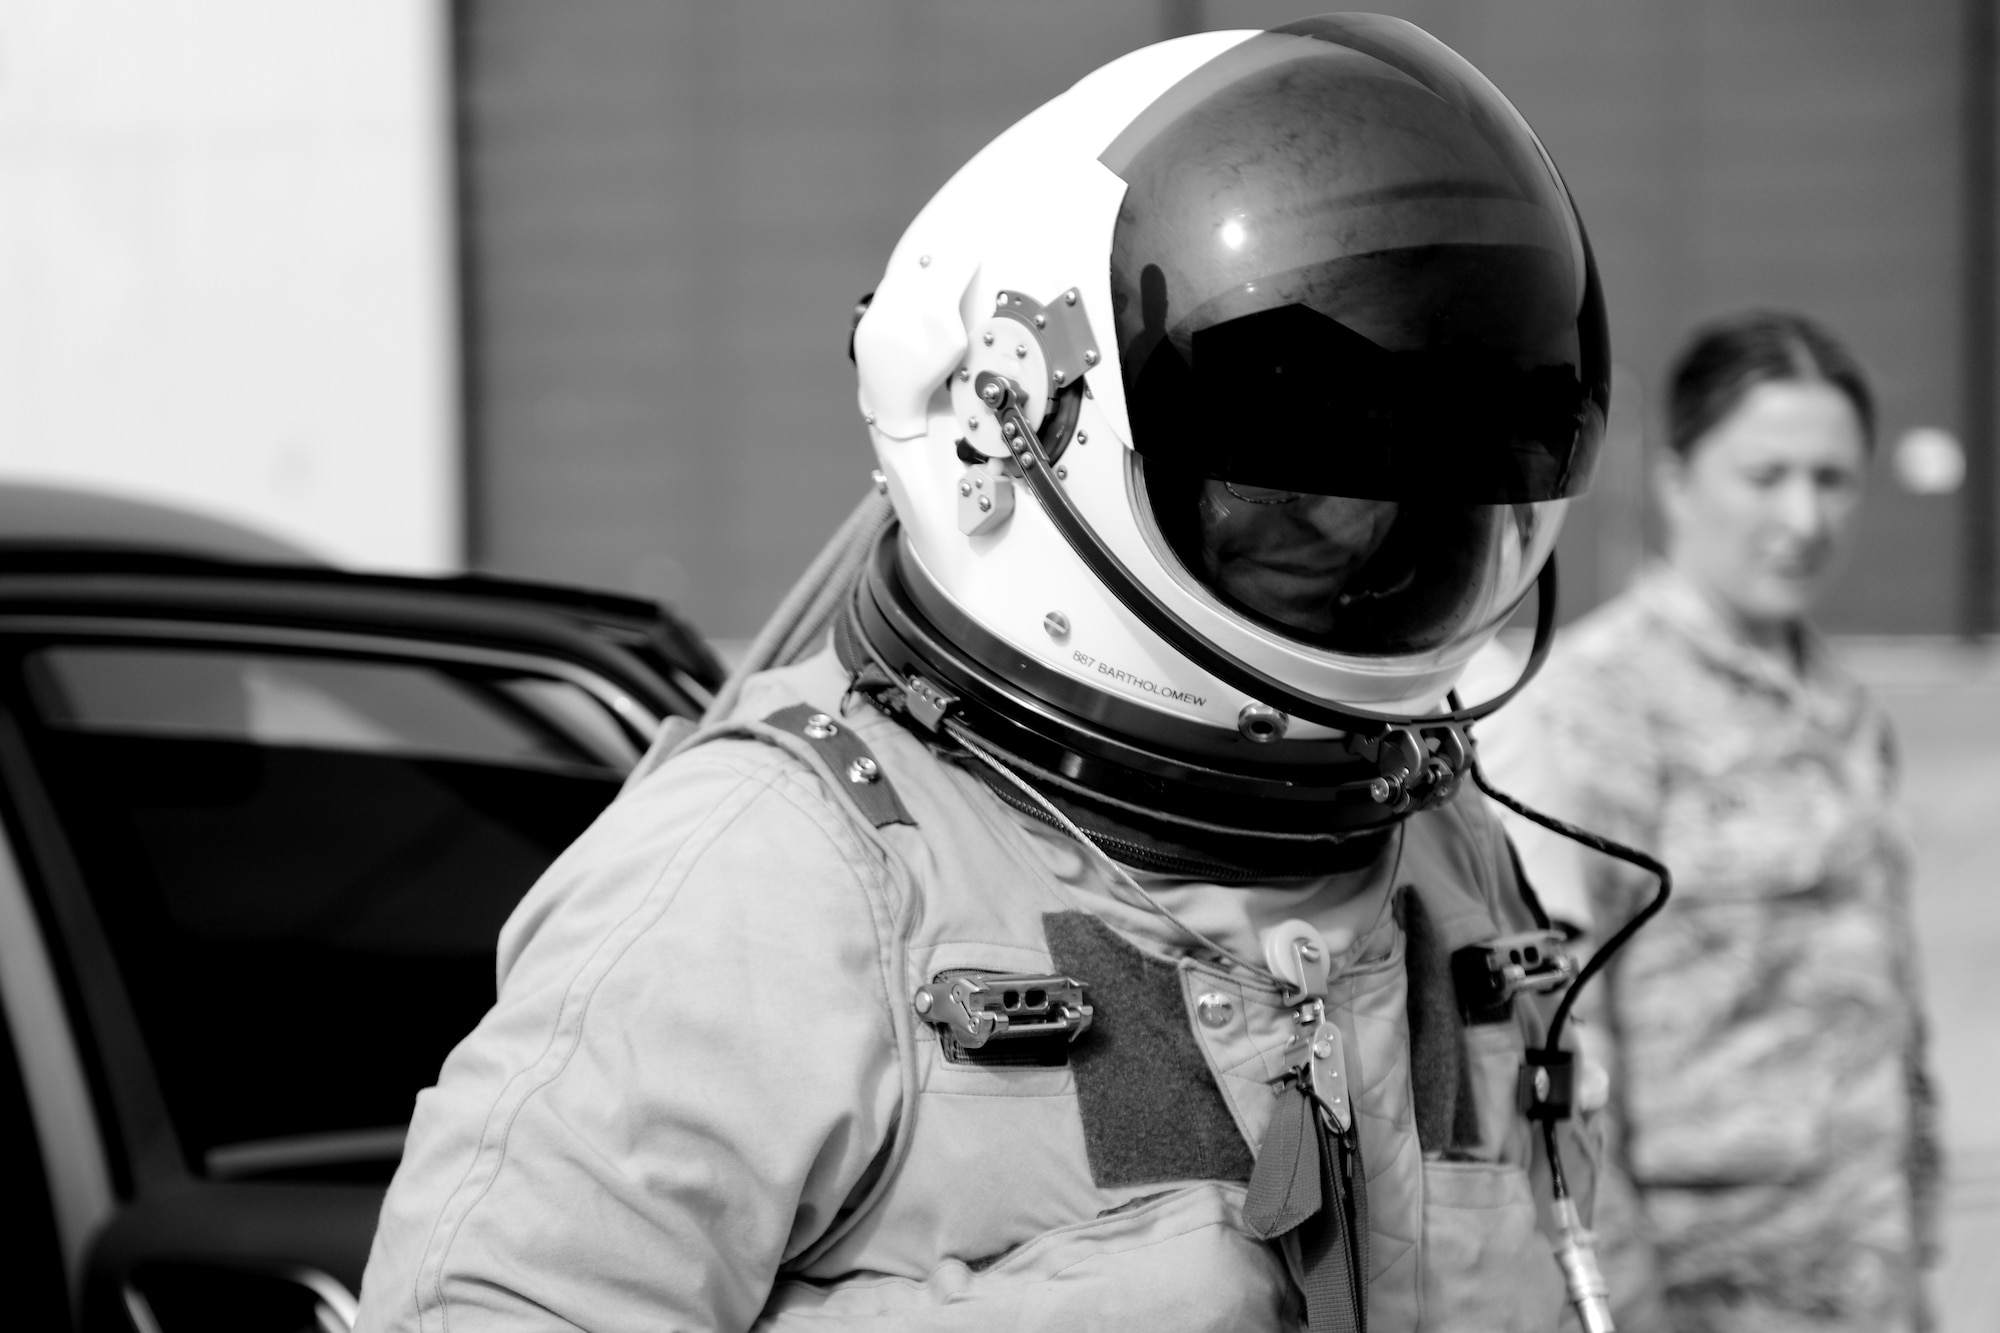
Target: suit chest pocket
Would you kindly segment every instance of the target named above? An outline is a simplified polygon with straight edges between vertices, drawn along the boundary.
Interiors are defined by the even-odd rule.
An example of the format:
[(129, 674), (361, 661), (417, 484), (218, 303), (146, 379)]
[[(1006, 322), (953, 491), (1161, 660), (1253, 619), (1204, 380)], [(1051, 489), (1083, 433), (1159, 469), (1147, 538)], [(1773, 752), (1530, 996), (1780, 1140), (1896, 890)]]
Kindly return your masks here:
[(1543, 1333), (1557, 1326), (1565, 1301), (1563, 1282), (1547, 1240), (1537, 1228), (1537, 1209), (1526, 1167), (1499, 1163), (1432, 1161), (1424, 1163), (1420, 1281), (1422, 1329), (1441, 1333)]

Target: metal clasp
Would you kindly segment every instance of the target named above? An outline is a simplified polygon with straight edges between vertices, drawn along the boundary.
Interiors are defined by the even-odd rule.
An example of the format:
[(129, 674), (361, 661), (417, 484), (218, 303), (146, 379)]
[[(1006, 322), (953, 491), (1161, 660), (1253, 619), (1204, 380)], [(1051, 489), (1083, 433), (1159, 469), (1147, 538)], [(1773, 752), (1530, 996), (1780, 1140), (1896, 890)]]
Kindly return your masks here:
[(1058, 1038), (1072, 1043), (1091, 1027), (1093, 1015), (1082, 981), (1060, 974), (1015, 974), (971, 971), (944, 975), (917, 989), (911, 1002), (918, 1017), (937, 1028), (951, 1059), (960, 1051), (980, 1050), (990, 1042), (1013, 1042), (1039, 1038)]
[(948, 711), (959, 702), (958, 697), (944, 690), (922, 675), (911, 675), (905, 694), (905, 703), (912, 718), (929, 731), (935, 732)]
[(1351, 1123), (1343, 1034), (1327, 1013), (1326, 1002), (1331, 961), (1329, 942), (1309, 922), (1289, 920), (1265, 933), (1263, 944), (1266, 964), (1286, 989), (1285, 1000), (1294, 1006), (1294, 1030), (1282, 1054), (1293, 1076), (1308, 1085), (1334, 1129), (1345, 1131)]
[(1457, 723), (1419, 724), (1413, 727), (1394, 727), (1361, 745), (1361, 753), (1377, 762), (1378, 775), (1366, 783), (1371, 799), (1398, 812), (1431, 808), (1450, 800), (1469, 761), (1469, 748), (1463, 728)]
[(1563, 933), (1553, 930), (1538, 930), (1502, 936), (1487, 942), (1458, 949), (1452, 956), (1453, 980), (1460, 1008), (1468, 1023), (1497, 1022), (1510, 1016), (1512, 999), (1518, 993), (1545, 993), (1570, 984), (1580, 967), (1566, 947)]

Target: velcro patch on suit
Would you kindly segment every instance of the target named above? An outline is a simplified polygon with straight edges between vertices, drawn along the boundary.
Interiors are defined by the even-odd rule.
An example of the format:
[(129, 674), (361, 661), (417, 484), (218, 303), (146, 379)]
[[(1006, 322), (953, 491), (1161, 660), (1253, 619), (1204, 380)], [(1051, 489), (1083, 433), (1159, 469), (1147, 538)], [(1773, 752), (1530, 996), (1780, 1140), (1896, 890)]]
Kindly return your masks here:
[(1177, 968), (1127, 943), (1098, 918), (1082, 912), (1044, 913), (1043, 925), (1054, 969), (1084, 981), (1094, 1013), (1093, 1024), (1070, 1051), (1092, 1180), (1100, 1187), (1119, 1187), (1185, 1180), (1248, 1180), (1254, 1164), (1191, 1029)]
[(1451, 1157), (1479, 1146), (1481, 1135), (1464, 1034), (1448, 952), (1419, 892), (1406, 885), (1397, 890), (1395, 911), (1406, 938), (1407, 1001), (1413, 1102), (1420, 1143), (1423, 1152)]

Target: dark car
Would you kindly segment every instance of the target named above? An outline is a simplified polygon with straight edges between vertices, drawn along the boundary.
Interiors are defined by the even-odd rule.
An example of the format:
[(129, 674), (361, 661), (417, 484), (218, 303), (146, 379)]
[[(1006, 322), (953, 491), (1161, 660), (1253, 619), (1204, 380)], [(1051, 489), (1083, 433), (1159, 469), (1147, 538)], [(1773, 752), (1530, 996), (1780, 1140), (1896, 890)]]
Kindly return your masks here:
[(722, 675), (703, 642), (661, 607), (625, 598), (475, 577), (431, 579), (354, 574), (323, 567), (263, 537), (168, 511), (59, 492), (0, 487), (0, 1057), (0, 1202), (15, 1238), (9, 1326), (137, 1331), (347, 1329), (368, 1247), (415, 1096), (493, 1001), (495, 944), (504, 919), (548, 863), (598, 815), (666, 717), (697, 715)]

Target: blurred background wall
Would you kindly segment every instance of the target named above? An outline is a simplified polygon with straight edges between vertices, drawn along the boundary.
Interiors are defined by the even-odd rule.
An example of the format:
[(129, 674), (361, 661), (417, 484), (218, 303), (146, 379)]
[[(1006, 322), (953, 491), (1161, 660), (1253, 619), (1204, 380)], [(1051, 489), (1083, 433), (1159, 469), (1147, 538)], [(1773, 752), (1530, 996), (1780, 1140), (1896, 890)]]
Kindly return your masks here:
[[(70, 479), (179, 501), (260, 523), (348, 563), (422, 569), (459, 566), (619, 588), (672, 600), (719, 638), (745, 638), (861, 490), (869, 464), (843, 350), (853, 300), (872, 287), (902, 226), (948, 173), (1001, 128), (1099, 63), (1144, 42), (1201, 28), (1263, 26), (1297, 16), (1285, 0), (577, 0), (0, 0), (0, 476)], [(1906, 634), (1989, 629), (1994, 608), (1991, 273), (1991, 29), (1970, 59), (1965, 37), (1985, 0), (1372, 0), (1433, 30), (1493, 76), (1542, 134), (1579, 200), (1603, 267), (1617, 361), (1612, 437), (1593, 497), (1574, 512), (1564, 542), (1566, 609), (1573, 615), (1615, 589), (1643, 556), (1647, 527), (1641, 443), (1655, 431), (1664, 360), (1693, 323), (1751, 303), (1791, 304), (1821, 316), (1854, 342), (1884, 399), (1881, 479), (1854, 567), (1824, 617), (1835, 630)]]
[(338, 561), (425, 570), (456, 567), (462, 546), (444, 13), (428, 0), (0, 0), (0, 477), (74, 483), (172, 502), (265, 527)]
[[(1299, 16), (1283, 0), (737, 0), (732, 4), (459, 0), (454, 18), (465, 324), (469, 558), (482, 568), (628, 587), (680, 603), (713, 635), (746, 637), (864, 486), (869, 462), (843, 349), (853, 300), (873, 287), (900, 229), (950, 172), (997, 131), (1101, 62), (1144, 42), (1199, 28), (1262, 26)], [(1850, 338), (1878, 380), (1886, 447), (1859, 554), (1824, 619), (1835, 629), (1903, 633), (1961, 628), (1966, 538), (1952, 481), (1952, 437), (1987, 438), (1961, 419), (1968, 327), (1962, 310), (1965, 4), (1954, 0), (1371, 0), (1442, 36), (1495, 80), (1542, 135), (1579, 201), (1603, 268), (1617, 368), (1612, 438), (1593, 498), (1575, 512), (1564, 540), (1565, 602), (1572, 614), (1616, 589), (1641, 557), (1646, 523), (1640, 438), (1653, 431), (1664, 360), (1695, 321), (1753, 303), (1798, 306)], [(1913, 477), (1929, 490), (1915, 493), (1894, 479), (1897, 442), (1921, 428)]]

